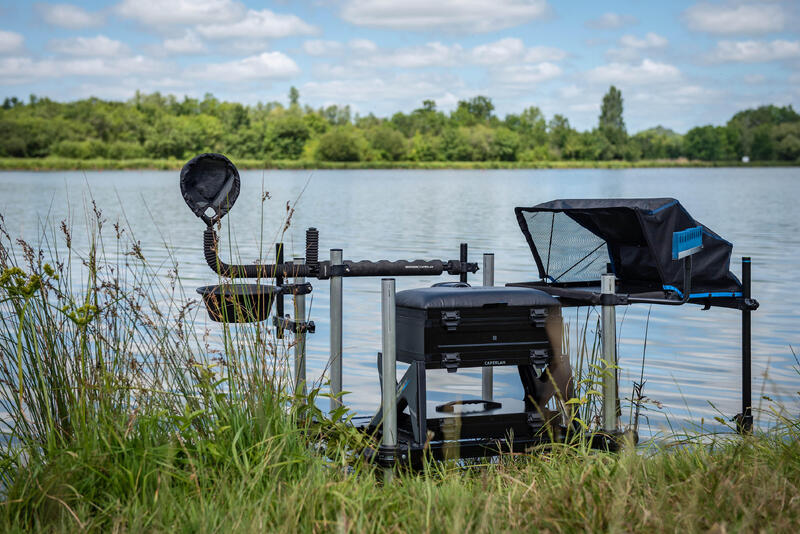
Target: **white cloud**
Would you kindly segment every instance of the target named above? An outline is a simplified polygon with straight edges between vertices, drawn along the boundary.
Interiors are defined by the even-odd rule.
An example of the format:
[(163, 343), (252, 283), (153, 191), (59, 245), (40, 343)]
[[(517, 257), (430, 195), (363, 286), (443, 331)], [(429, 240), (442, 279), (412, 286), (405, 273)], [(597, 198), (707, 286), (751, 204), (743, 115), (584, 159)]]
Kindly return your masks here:
[(641, 39), (633, 35), (625, 35), (620, 38), (620, 45), (625, 47), (637, 49), (658, 48), (665, 47), (668, 43), (667, 39), (653, 32), (649, 32)]
[(202, 41), (194, 32), (187, 30), (182, 37), (165, 39), (162, 46), (164, 52), (171, 55), (186, 55), (201, 54), (207, 51), (205, 46)]
[(540, 64), (526, 65), (509, 65), (496, 69), (492, 69), (492, 78), (503, 84), (522, 85), (526, 87), (557, 78), (562, 74), (562, 70), (559, 66), (549, 62), (538, 63)]
[[(351, 55), (341, 65), (315, 65), (315, 74), (320, 75), (336, 76), (336, 72), (347, 73), (348, 78), (362, 78), (372, 76), (375, 69), (395, 68), (400, 69), (415, 69), (433, 67), (462, 67), (470, 65), (482, 65), (491, 68), (498, 68), (505, 65), (539, 64), (562, 60), (567, 56), (566, 52), (555, 47), (538, 46), (530, 48), (526, 47), (521, 39), (507, 38), (465, 50), (460, 44), (447, 45), (437, 41), (415, 46), (403, 47), (392, 49), (380, 49), (374, 42), (361, 39), (352, 40), (345, 44), (337, 41), (310, 40), (304, 43), (303, 48), (306, 53), (313, 56), (340, 56), (347, 51)], [(363, 75), (357, 75), (357, 69), (363, 69)]]
[(207, 23), (212, 21), (216, 24), (232, 23), (241, 20), (246, 11), (242, 3), (232, 0), (170, 0), (166, 2), (162, 0), (124, 0), (115, 8), (121, 16), (136, 20), (148, 26), (161, 27), (176, 25), (190, 25)]
[(630, 25), (636, 24), (638, 20), (636, 17), (628, 15), (624, 15), (608, 12), (595, 19), (588, 20), (585, 24), (588, 28), (607, 30), (618, 29)]
[(529, 63), (535, 63), (545, 61), (559, 61), (564, 59), (568, 56), (567, 52), (558, 48), (545, 46), (536, 46), (527, 49), (523, 61)]
[(784, 28), (785, 15), (781, 6), (776, 4), (759, 3), (745, 4), (723, 4), (701, 3), (688, 8), (683, 15), (689, 29), (721, 35), (752, 34), (762, 34), (780, 31)]
[(652, 32), (648, 32), (642, 39), (630, 34), (623, 35), (619, 40), (620, 48), (615, 48), (609, 49), (606, 53), (607, 58), (613, 62), (634, 62), (640, 59), (642, 52), (664, 48), (668, 43), (667, 39), (662, 36)]
[(356, 54), (363, 55), (372, 54), (378, 52), (378, 46), (371, 40), (361, 38), (349, 40), (346, 44), (338, 41), (326, 40), (309, 40), (304, 42), (303, 47), (303, 51), (307, 54), (313, 56), (339, 56), (347, 50)]
[(100, 26), (105, 22), (105, 16), (99, 13), (93, 13), (75, 5), (67, 4), (58, 4), (36, 3), (35, 9), (45, 22), (50, 25), (70, 29), (81, 29)]
[(103, 35), (98, 35), (95, 37), (76, 37), (67, 39), (50, 41), (48, 47), (54, 51), (63, 54), (82, 57), (115, 57), (128, 54), (129, 50), (128, 46), (121, 42), (109, 38)]
[(400, 30), (427, 30), (436, 29), (452, 33), (487, 32), (518, 26), (533, 20), (542, 18), (550, 12), (546, 0), (440, 0), (433, 2), (429, 0), (408, 0), (401, 2), (390, 0), (346, 0), (340, 14), (344, 20), (355, 25)]
[(472, 57), (475, 62), (479, 64), (488, 64), (505, 63), (513, 59), (519, 58), (525, 52), (525, 47), (521, 39), (515, 38), (507, 38), (494, 42), (477, 46), (472, 51)]
[(749, 40), (749, 41), (719, 41), (715, 50), (710, 54), (709, 59), (715, 62), (745, 62), (749, 63), (774, 61), (800, 58), (800, 41), (788, 41), (784, 40), (762, 41)]
[(519, 38), (506, 38), (494, 42), (476, 46), (470, 52), (472, 62), (485, 65), (495, 65), (513, 62), (537, 63), (545, 61), (558, 61), (564, 59), (568, 54), (564, 51), (555, 47), (539, 46), (528, 48)]
[(298, 65), (289, 57), (281, 52), (265, 52), (260, 54), (229, 62), (208, 64), (193, 74), (199, 78), (216, 80), (223, 82), (233, 82), (251, 80), (279, 78), (289, 78), (300, 73)]
[(378, 46), (374, 42), (367, 39), (354, 39), (348, 42), (348, 47), (355, 52), (360, 53), (373, 53), (378, 50)]
[(751, 74), (744, 76), (744, 81), (749, 84), (759, 84), (763, 83), (766, 79), (763, 74)]
[(24, 39), (22, 35), (15, 32), (0, 30), (0, 54), (6, 54), (15, 52), (21, 49), (24, 41)]
[(344, 46), (339, 41), (323, 40), (308, 40), (303, 43), (303, 51), (307, 54), (313, 56), (325, 56), (336, 55), (342, 52)]
[[(400, 101), (406, 103), (408, 108), (426, 99), (436, 100), (440, 107), (457, 100), (450, 91), (463, 87), (463, 83), (459, 78), (435, 74), (430, 76), (401, 75), (390, 78), (380, 77), (349, 79), (305, 83), (300, 89), (301, 94), (308, 99), (322, 102), (326, 104), (337, 103), (343, 104), (378, 103), (384, 104), (388, 101)], [(397, 109), (386, 109), (391, 112)]]
[(619, 63), (612, 63), (591, 69), (587, 74), (589, 79), (596, 82), (614, 84), (624, 84), (641, 85), (661, 83), (676, 81), (682, 77), (678, 68), (672, 65), (656, 62), (645, 58), (639, 65), (634, 65)]
[(59, 78), (71, 76), (86, 77), (112, 77), (116, 78), (133, 75), (149, 75), (161, 73), (167, 71), (167, 66), (156, 60), (140, 56), (117, 58), (86, 58), (63, 60), (44, 59), (44, 60), (16, 57), (0, 59), (0, 75), (6, 84), (28, 83), (47, 78)]
[(450, 46), (437, 42), (433, 42), (418, 46), (401, 48), (384, 53), (373, 54), (365, 58), (356, 60), (356, 65), (384, 68), (416, 68), (453, 66), (457, 64), (463, 52), (462, 47), (458, 44)]
[(294, 15), (279, 14), (266, 9), (260, 11), (248, 10), (241, 19), (232, 23), (210, 19), (213, 24), (201, 24), (197, 26), (197, 30), (200, 35), (210, 39), (247, 39), (280, 38), (295, 35), (309, 35), (317, 32), (316, 28), (306, 23)]

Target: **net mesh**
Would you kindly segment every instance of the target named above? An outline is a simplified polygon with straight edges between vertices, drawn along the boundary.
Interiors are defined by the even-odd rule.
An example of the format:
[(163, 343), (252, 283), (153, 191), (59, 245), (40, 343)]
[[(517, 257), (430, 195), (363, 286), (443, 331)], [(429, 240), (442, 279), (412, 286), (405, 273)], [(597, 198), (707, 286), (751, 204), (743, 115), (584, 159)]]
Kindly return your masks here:
[(579, 224), (562, 212), (524, 212), (528, 227), (536, 248), (540, 255), (548, 280), (552, 282), (596, 282), (605, 271), (610, 258), (606, 242)]

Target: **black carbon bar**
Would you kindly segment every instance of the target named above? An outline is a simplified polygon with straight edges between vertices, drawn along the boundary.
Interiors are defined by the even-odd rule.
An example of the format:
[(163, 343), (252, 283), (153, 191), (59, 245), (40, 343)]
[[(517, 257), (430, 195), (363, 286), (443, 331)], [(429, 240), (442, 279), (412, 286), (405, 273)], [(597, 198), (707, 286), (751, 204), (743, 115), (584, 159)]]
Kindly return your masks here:
[[(468, 243), (460, 243), (460, 262), (465, 265), (468, 261)], [(460, 273), (460, 282), (467, 283), (467, 271), (463, 269)]]
[[(217, 252), (217, 239), (213, 228), (207, 228), (204, 234), (204, 256), (210, 268), (221, 276), (231, 278), (281, 278), (302, 276), (307, 278), (328, 279), (332, 274), (332, 269), (329, 261), (320, 262), (314, 270), (309, 264), (297, 265), (293, 263), (234, 265), (226, 264), (219, 259)], [(335, 275), (347, 277), (400, 276), (437, 276), (446, 272), (451, 275), (459, 275), (466, 272), (475, 273), (479, 268), (477, 263), (469, 263), (456, 260), (415, 260), (411, 261), (405, 260), (391, 261), (387, 260), (365, 261), (345, 261), (342, 266), (334, 267), (342, 270)], [(280, 252), (282, 257), (282, 246)]]

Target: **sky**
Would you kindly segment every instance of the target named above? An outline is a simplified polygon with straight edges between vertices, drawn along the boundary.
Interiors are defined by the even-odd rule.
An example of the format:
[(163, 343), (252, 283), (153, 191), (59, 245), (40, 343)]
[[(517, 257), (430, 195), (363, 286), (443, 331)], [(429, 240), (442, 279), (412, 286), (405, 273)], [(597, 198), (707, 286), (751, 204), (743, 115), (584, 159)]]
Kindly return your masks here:
[(349, 104), (354, 112), (388, 117), (397, 111), (409, 112), (429, 98), (443, 111), (453, 110), (458, 101), (482, 94), (491, 98), (500, 117), (537, 105), (548, 119), (560, 112), (580, 131), (596, 126), (602, 96), (613, 83), (623, 92), (626, 125), (630, 133), (658, 125), (682, 132), (701, 124), (724, 124), (736, 111), (767, 104), (796, 106), (800, 98), (800, 2), (788, 0), (647, 1), (447, 0), (315, 0), (303, 2), (260, 2), (236, 0), (120, 0), (113, 2), (44, 3), (1, 0), (0, 5), (0, 98), (35, 94), (63, 102), (92, 96), (127, 101), (137, 90), (200, 97), (209, 92), (221, 99), (251, 104), (278, 100), (285, 103), (291, 85), (299, 89), (301, 103), (316, 107)]

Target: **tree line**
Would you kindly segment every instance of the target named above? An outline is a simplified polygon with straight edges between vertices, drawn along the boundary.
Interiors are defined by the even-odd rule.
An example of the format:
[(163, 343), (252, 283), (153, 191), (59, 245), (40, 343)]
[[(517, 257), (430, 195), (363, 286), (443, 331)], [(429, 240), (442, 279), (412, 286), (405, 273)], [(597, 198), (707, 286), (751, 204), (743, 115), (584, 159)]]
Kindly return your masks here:
[(266, 160), (370, 161), (524, 161), (677, 159), (731, 161), (745, 157), (753, 161), (800, 161), (800, 115), (790, 107), (765, 106), (736, 113), (724, 126), (698, 126), (682, 135), (660, 126), (629, 135), (623, 118), (623, 96), (613, 85), (603, 98), (596, 128), (578, 132), (561, 113), (547, 119), (539, 108), (533, 106), (501, 118), (495, 114), (492, 100), (484, 95), (461, 101), (450, 114), (439, 110), (433, 100), (425, 100), (419, 108), (407, 113), (397, 112), (389, 118), (352, 114), (349, 106), (330, 106), (316, 109), (301, 105), (299, 92), (292, 86), (287, 103), (261, 103), (251, 106), (222, 101), (207, 93), (202, 99), (138, 92), (128, 102), (110, 101), (93, 98), (63, 103), (31, 95), (28, 101), (7, 97), (0, 108), (0, 157), (93, 159), (188, 158), (200, 152), (221, 152), (236, 158)]

